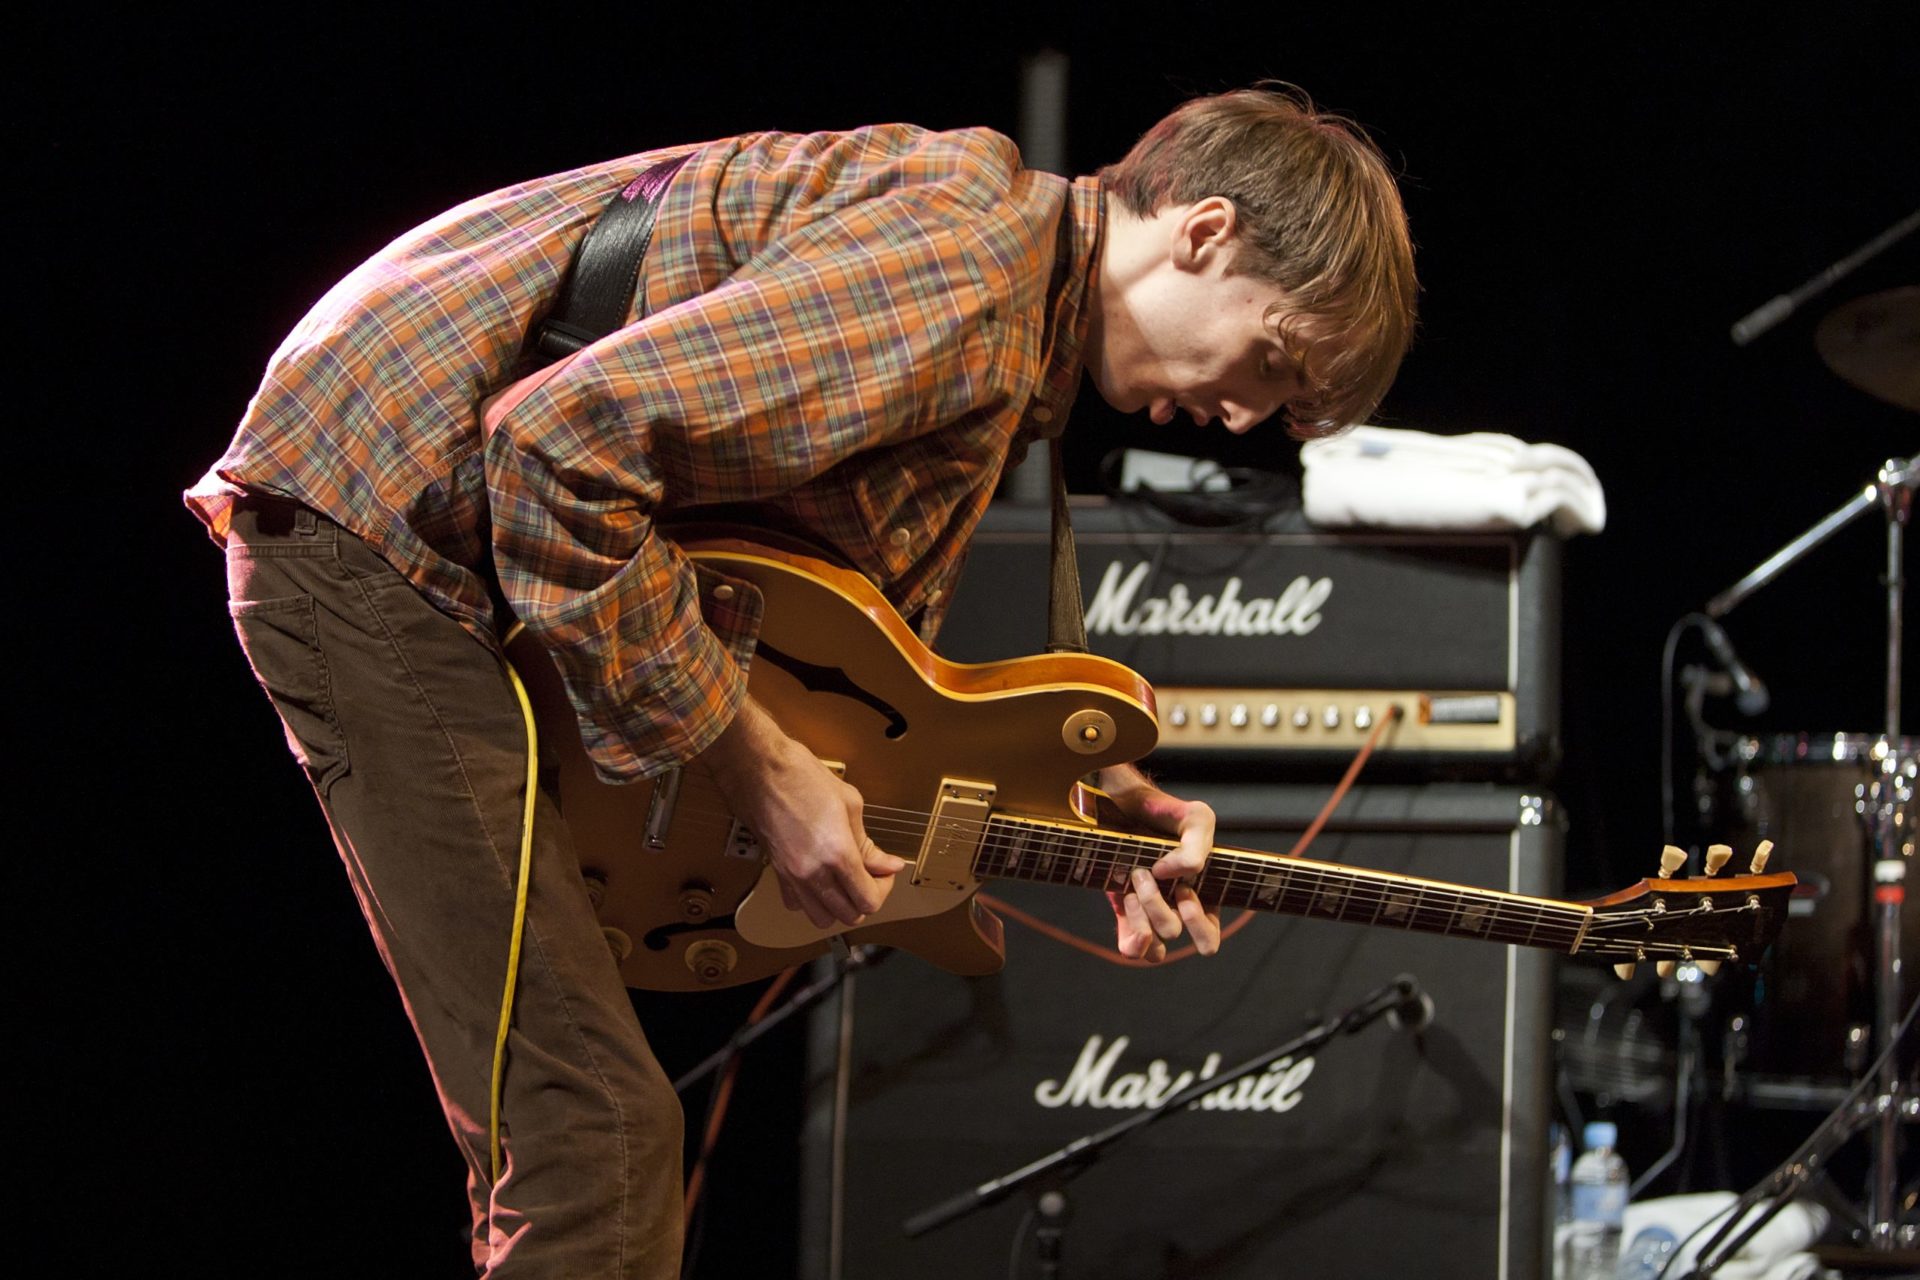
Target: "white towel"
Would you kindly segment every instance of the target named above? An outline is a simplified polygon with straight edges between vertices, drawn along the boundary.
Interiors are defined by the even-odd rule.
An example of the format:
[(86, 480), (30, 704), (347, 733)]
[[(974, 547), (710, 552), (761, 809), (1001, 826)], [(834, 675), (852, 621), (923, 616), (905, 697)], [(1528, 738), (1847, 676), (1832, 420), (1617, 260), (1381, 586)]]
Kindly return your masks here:
[(1449, 436), (1363, 425), (1330, 439), (1309, 442), (1302, 447), (1304, 511), (1311, 523), (1331, 527), (1366, 525), (1406, 528), (1470, 529), (1527, 528), (1546, 520), (1560, 535), (1603, 530), (1606, 516), (1603, 490), (1591, 466), (1574, 451), (1551, 444), (1528, 444), (1512, 436), (1490, 433)]
[[(1721, 1280), (1805, 1280), (1826, 1274), (1816, 1257), (1805, 1250), (1825, 1233), (1831, 1217), (1825, 1208), (1802, 1200), (1787, 1205), (1714, 1274)], [(1694, 1263), (1699, 1246), (1716, 1233), (1737, 1198), (1731, 1192), (1710, 1192), (1666, 1197), (1628, 1205), (1622, 1233), (1622, 1252), (1627, 1251), (1640, 1232), (1651, 1227), (1663, 1229), (1677, 1241), (1684, 1241), (1711, 1218), (1713, 1223), (1681, 1248), (1681, 1260), (1667, 1270), (1669, 1275), (1681, 1275)], [(1755, 1206), (1748, 1218), (1761, 1211), (1761, 1206)]]

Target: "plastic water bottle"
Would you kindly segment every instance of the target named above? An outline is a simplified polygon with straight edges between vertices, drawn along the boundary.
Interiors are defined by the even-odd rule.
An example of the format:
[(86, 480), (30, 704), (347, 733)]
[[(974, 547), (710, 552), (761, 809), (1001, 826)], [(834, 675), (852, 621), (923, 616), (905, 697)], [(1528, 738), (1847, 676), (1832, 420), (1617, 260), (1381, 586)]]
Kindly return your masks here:
[(1551, 1197), (1552, 1213), (1552, 1280), (1567, 1280), (1569, 1268), (1565, 1248), (1571, 1220), (1570, 1195), (1571, 1147), (1570, 1136), (1566, 1128), (1555, 1121), (1550, 1127), (1551, 1141), (1550, 1159), (1552, 1175)]
[(1611, 1122), (1591, 1122), (1583, 1133), (1586, 1150), (1574, 1161), (1570, 1175), (1572, 1220), (1569, 1236), (1569, 1280), (1616, 1280), (1623, 1223), (1630, 1179), (1624, 1162), (1614, 1149), (1618, 1129)]
[(1675, 1233), (1662, 1226), (1652, 1225), (1641, 1228), (1621, 1254), (1617, 1273), (1620, 1280), (1658, 1280), (1678, 1243)]

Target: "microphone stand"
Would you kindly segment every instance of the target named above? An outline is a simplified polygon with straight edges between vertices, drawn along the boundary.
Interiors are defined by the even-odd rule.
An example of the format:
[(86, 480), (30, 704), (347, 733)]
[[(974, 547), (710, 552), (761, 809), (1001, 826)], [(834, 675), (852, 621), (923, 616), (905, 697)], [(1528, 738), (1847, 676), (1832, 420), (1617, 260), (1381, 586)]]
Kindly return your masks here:
[(1808, 301), (1823, 292), (1860, 265), (1874, 257), (1920, 227), (1920, 209), (1903, 218), (1843, 258), (1821, 271), (1790, 293), (1774, 297), (1732, 325), (1729, 335), (1737, 346), (1745, 346), (1782, 322)]
[(811, 1007), (840, 986), (853, 974), (876, 965), (893, 953), (890, 948), (866, 944), (847, 949), (842, 946), (832, 972), (798, 991), (784, 1004), (759, 1022), (743, 1026), (726, 1044), (673, 1082), (674, 1091), (682, 1094), (719, 1069), (757, 1040), (797, 1014)]
[(1873, 847), (1873, 917), (1876, 1044), (1882, 1049), (1872, 1131), (1867, 1245), (1877, 1251), (1914, 1246), (1915, 1225), (1898, 1223), (1898, 1116), (1915, 1102), (1910, 1090), (1904, 1099), (1894, 1031), (1902, 1007), (1901, 918), (1909, 853), (1900, 846), (1914, 839), (1902, 818), (1913, 788), (1914, 761), (1902, 758), (1900, 727), (1904, 607), (1904, 539), (1916, 484), (1920, 482), (1920, 458), (1888, 459), (1871, 482), (1845, 504), (1705, 605), (1705, 614), (1718, 620), (1822, 542), (1876, 505), (1884, 511), (1886, 526), (1887, 645), (1885, 671), (1885, 735), (1879, 747), (1879, 777), (1869, 787), (1860, 811)]
[(1383, 1016), (1405, 1010), (1410, 1026), (1423, 1025), (1414, 1009), (1423, 1001), (1416, 982), (1404, 975), (1371, 993), (1349, 1010), (1272, 1049), (1205, 1080), (1191, 1084), (1156, 1107), (1138, 1113), (1103, 1130), (1081, 1136), (1052, 1153), (910, 1217), (901, 1226), (906, 1236), (917, 1237), (973, 1212), (1000, 1202), (1017, 1190), (1038, 1182), (1036, 1209), (1042, 1223), (1036, 1235), (1037, 1254), (1044, 1280), (1058, 1280), (1063, 1228), (1072, 1211), (1064, 1186), (1093, 1164), (1107, 1148), (1124, 1137), (1185, 1108), (1223, 1086), (1284, 1059), (1310, 1054), (1340, 1035), (1355, 1033)]

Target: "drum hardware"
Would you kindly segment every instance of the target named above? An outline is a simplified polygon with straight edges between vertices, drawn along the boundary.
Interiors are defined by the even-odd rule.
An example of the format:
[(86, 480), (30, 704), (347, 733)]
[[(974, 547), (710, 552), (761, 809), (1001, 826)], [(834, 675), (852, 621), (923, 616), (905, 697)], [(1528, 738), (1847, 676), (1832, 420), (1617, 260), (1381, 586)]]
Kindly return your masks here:
[[(1879, 1054), (1872, 1096), (1843, 1105), (1854, 1113), (1845, 1123), (1837, 1112), (1816, 1132), (1838, 1144), (1863, 1128), (1869, 1131), (1870, 1161), (1867, 1214), (1859, 1235), (1875, 1251), (1914, 1247), (1916, 1225), (1899, 1223), (1897, 1152), (1902, 1111), (1913, 1111), (1913, 1084), (1902, 1079), (1897, 1030), (1902, 1014), (1901, 943), (1907, 872), (1913, 861), (1911, 804), (1916, 768), (1914, 742), (1902, 737), (1899, 722), (1903, 656), (1904, 538), (1920, 467), (1914, 459), (1887, 459), (1873, 480), (1847, 502), (1705, 605), (1705, 618), (1715, 623), (1825, 540), (1873, 508), (1882, 511), (1886, 527), (1887, 652), (1885, 666), (1885, 733), (1875, 738), (1801, 738), (1789, 746), (1774, 743), (1786, 767), (1853, 763), (1860, 766), (1850, 809), (1869, 854), (1871, 886), (1851, 896), (1864, 916), (1865, 988), (1871, 994), (1871, 1049)], [(1781, 841), (1789, 858), (1819, 857), (1823, 844)], [(1838, 859), (1829, 870), (1837, 881), (1856, 872)], [(1749, 746), (1749, 766), (1762, 762), (1764, 743)], [(1838, 839), (1824, 845), (1827, 852), (1849, 848), (1852, 842)], [(1719, 742), (1709, 730), (1703, 737), (1717, 754)], [(1857, 1061), (1864, 1051), (1850, 1043), (1850, 1059)], [(1695, 680), (1704, 692), (1707, 676)], [(1670, 769), (1663, 784), (1672, 788)]]
[[(1901, 1046), (1909, 1041), (1920, 1002), (1915, 1002), (1896, 1025), (1879, 1059), (1801, 1145), (1764, 1178), (1742, 1194), (1722, 1217), (1720, 1227), (1699, 1246), (1692, 1269), (1685, 1273), (1683, 1280), (1708, 1280), (1792, 1200), (1817, 1188), (1833, 1157), (1861, 1128), (1883, 1124), (1920, 1124), (1920, 1100), (1910, 1090), (1904, 1098), (1875, 1096), (1874, 1080), (1894, 1068)], [(1881, 1236), (1873, 1234), (1870, 1258), (1898, 1264), (1915, 1250), (1914, 1225), (1910, 1222)], [(1824, 1202), (1843, 1211), (1851, 1208), (1827, 1196)]]

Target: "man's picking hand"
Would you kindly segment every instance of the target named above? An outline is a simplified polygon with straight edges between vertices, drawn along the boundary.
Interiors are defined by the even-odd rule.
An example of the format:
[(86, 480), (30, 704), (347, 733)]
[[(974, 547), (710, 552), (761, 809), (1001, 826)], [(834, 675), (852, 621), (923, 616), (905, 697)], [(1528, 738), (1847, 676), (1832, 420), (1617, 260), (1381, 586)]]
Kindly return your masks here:
[(776, 871), (784, 905), (805, 915), (816, 928), (856, 924), (882, 906), (904, 861), (879, 849), (865, 834), (859, 791), (834, 775), (803, 746), (783, 732), (765, 711), (749, 698), (726, 730), (698, 759), (710, 769), (734, 816), (754, 833)]

